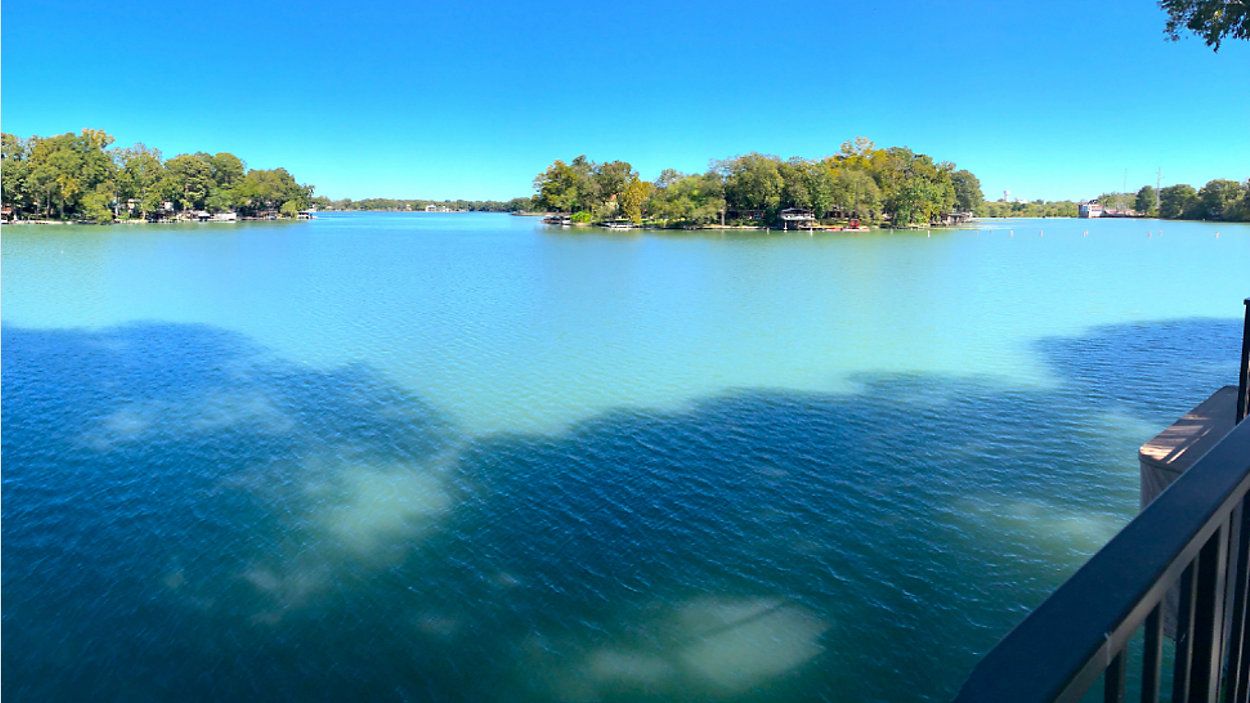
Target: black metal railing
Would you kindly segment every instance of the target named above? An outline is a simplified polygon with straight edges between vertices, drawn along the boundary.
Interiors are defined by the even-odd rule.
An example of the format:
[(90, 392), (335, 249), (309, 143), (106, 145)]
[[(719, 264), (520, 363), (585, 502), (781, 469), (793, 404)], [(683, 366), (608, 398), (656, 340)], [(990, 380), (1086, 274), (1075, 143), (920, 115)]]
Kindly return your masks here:
[[(1129, 680), (1129, 643), (1144, 629), (1138, 682), (1143, 703), (1158, 702), (1166, 665), (1171, 665), (1171, 701), (1250, 701), (1250, 482), (1250, 422), (1241, 422), (1250, 412), (1250, 302), (1247, 298), (1236, 415), (1237, 425), (1009, 634), (976, 666), (955, 699), (960, 702), (1020, 703), (1080, 700), (1101, 677), (1105, 702), (1125, 701)], [(1179, 586), (1179, 598), (1175, 610), (1175, 646), (1169, 662), (1165, 662), (1165, 614), (1168, 591)]]

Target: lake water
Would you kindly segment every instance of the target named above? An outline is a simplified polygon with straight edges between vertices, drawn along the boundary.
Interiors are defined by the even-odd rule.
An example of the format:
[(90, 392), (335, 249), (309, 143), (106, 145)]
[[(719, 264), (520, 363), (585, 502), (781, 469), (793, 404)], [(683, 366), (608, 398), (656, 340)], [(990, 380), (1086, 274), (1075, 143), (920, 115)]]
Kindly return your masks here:
[(326, 214), (315, 222), (135, 227), (10, 227), (3, 230), (3, 667), (6, 699), (39, 701), (268, 700), (945, 700), (981, 655), (1131, 517), (1137, 505), (1137, 446), (1220, 385), (1235, 383), (1243, 297), (1250, 293), (1250, 226), (1141, 220), (1002, 220), (959, 231), (851, 234), (577, 232), (502, 214)]

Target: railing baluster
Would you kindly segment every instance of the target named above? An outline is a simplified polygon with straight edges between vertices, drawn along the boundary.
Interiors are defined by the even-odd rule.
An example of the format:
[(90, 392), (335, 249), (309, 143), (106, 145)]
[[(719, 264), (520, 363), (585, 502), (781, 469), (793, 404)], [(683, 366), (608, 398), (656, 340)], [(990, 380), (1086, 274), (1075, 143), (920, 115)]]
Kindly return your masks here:
[(1219, 684), (1222, 669), (1224, 592), (1227, 574), (1227, 520), (1213, 534), (1202, 549), (1197, 560), (1198, 571), (1193, 619), (1189, 700), (1210, 703), (1215, 703), (1218, 698)]
[(1195, 596), (1195, 583), (1198, 571), (1196, 558), (1184, 571), (1180, 580), (1180, 591), (1175, 638), (1175, 654), (1172, 699), (1173, 703), (1182, 703), (1189, 700), (1190, 682), (1190, 672), (1193, 650), (1193, 623)]
[[(1235, 671), (1230, 660), (1229, 678), (1235, 678), (1238, 682), (1236, 694), (1228, 696), (1228, 700), (1233, 702), (1250, 700), (1250, 657), (1246, 651), (1246, 643), (1250, 642), (1250, 584), (1242, 583), (1240, 590), (1240, 595), (1246, 603), (1245, 607), (1246, 613), (1241, 624), (1234, 623), (1235, 631), (1234, 637), (1240, 637), (1243, 651)], [(1250, 533), (1248, 533), (1246, 541), (1250, 542)], [(1250, 574), (1250, 566), (1247, 567), (1248, 574)], [(1246, 499), (1250, 501), (1250, 496)]]
[(1245, 631), (1247, 596), (1247, 588), (1250, 581), (1247, 577), (1248, 562), (1250, 558), (1250, 496), (1242, 500), (1234, 518), (1233, 540), (1235, 544), (1234, 558), (1235, 565), (1229, 586), (1232, 594), (1232, 609), (1229, 629), (1228, 655), (1226, 673), (1225, 699), (1230, 702), (1243, 701), (1246, 694), (1244, 677), (1242, 671), (1245, 655)]
[(1104, 674), (1104, 703), (1124, 703), (1125, 699), (1126, 673), (1126, 650), (1121, 650), (1113, 659)]
[[(1228, 697), (1228, 701), (1240, 701), (1244, 702), (1250, 699), (1248, 695), (1250, 691), (1250, 657), (1243, 652), (1237, 670), (1231, 673), (1239, 682), (1237, 695)], [(1241, 624), (1239, 634), (1244, 647), (1245, 643), (1250, 641), (1250, 612)], [(1246, 588), (1245, 594), (1250, 594), (1250, 588)]]
[(1144, 646), (1142, 672), (1141, 703), (1159, 703), (1159, 696), (1162, 654), (1163, 626), (1163, 610), (1166, 600), (1155, 606), (1147, 617), (1144, 628)]

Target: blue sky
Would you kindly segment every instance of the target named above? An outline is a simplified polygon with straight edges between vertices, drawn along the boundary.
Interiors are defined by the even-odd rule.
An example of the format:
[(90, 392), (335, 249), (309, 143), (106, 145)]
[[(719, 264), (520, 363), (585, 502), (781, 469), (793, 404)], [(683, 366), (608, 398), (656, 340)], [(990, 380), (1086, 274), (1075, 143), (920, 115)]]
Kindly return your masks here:
[(882, 145), (906, 145), (978, 173), (989, 197), (1080, 198), (1117, 188), (1152, 183), (1162, 167), (1164, 184), (1250, 177), (1250, 42), (1233, 42), (1214, 54), (1195, 37), (1172, 43), (1163, 38), (1164, 15), (1151, 0), (1080, 2), (901, 0), (893, 3), (778, 0), (767, 2), (476, 2), (238, 2), (7, 0), (2, 7), (2, 129), (25, 136), (101, 127), (126, 144), (141, 140), (170, 156), (186, 151), (232, 151), (254, 167), (284, 166), (328, 196), (504, 198), (530, 194), (532, 176), (552, 160), (584, 153), (596, 160), (627, 159), (649, 179), (665, 167), (702, 171), (710, 160), (750, 151), (814, 157), (835, 152), (842, 141), (862, 134)]

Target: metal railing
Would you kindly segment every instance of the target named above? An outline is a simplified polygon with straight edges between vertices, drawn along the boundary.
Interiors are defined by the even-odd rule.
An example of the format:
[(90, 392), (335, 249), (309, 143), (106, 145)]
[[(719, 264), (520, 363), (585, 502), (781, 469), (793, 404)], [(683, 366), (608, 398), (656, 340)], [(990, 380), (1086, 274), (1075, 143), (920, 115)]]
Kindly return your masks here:
[(1241, 422), (1250, 412), (1250, 302), (1247, 298), (1235, 427), (1157, 498), (1010, 633), (977, 665), (956, 697), (956, 702), (1020, 703), (1080, 700), (1101, 677), (1105, 702), (1125, 701), (1129, 678), (1127, 649), (1139, 630), (1144, 630), (1139, 683), (1143, 703), (1159, 702), (1165, 664), (1164, 619), (1168, 591), (1179, 584), (1174, 653), (1171, 657), (1171, 701), (1250, 701), (1250, 453), (1250, 422)]

